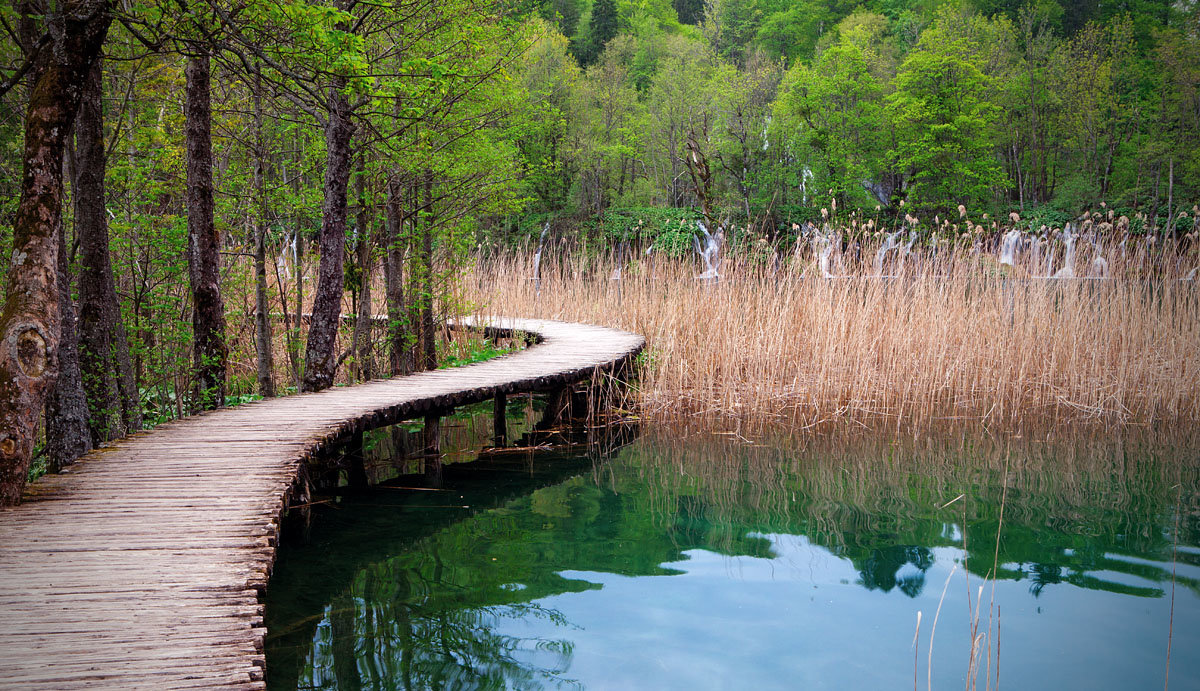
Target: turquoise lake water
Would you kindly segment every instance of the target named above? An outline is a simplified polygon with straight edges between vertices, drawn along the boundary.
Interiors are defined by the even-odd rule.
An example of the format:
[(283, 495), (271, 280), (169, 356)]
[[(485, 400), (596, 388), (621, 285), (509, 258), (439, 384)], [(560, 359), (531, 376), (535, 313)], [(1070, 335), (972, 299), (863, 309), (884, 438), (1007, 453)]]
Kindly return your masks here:
[(752, 440), (734, 434), (691, 437), (667, 430), (651, 430), (610, 453), (509, 453), (446, 465), (439, 483), (387, 462), (387, 443), (375, 450), (377, 487), (320, 505), (307, 531), (295, 531), (284, 546), (268, 594), (268, 681), (274, 689), (902, 689), (907, 688), (1158, 689), (1169, 671), (1171, 689), (1200, 689), (1200, 458), (1191, 441), (1080, 437), (1056, 442), (953, 434), (903, 442), (877, 437)]

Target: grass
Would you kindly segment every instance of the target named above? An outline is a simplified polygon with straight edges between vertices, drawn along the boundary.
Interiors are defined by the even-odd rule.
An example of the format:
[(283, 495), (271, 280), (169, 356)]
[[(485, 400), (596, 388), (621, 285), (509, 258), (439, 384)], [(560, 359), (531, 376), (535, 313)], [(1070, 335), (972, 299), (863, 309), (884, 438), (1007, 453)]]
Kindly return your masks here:
[[(638, 253), (628, 262), (568, 256), (542, 258), (540, 290), (534, 285), (532, 251), (479, 259), (466, 281), (466, 297), (487, 313), (583, 321), (627, 329), (648, 337), (639, 393), (643, 414), (656, 420), (697, 421), (708, 426), (723, 420), (806, 428), (839, 423), (889, 428), (922, 428), (952, 420), (1014, 427), (1050, 423), (1155, 424), (1200, 421), (1200, 302), (1194, 282), (1180, 281), (1188, 265), (1154, 259), (1143, 252), (1110, 252), (1109, 281), (1027, 279), (1035, 269), (999, 265), (992, 253), (952, 246), (913, 251), (901, 267), (893, 258), (886, 266), (887, 279), (875, 276), (875, 245), (833, 258), (838, 278), (823, 278), (814, 252), (802, 244), (794, 254), (776, 259), (759, 248), (724, 259), (718, 284), (697, 280), (697, 263)], [(1090, 259), (1081, 249), (1075, 267), (1088, 267)]]

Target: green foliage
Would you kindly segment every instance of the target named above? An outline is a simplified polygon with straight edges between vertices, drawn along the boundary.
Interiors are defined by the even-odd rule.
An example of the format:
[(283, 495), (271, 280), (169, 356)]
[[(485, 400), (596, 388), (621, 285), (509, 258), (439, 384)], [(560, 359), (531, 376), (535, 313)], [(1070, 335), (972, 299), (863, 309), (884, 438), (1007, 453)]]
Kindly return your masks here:
[(481, 362), (512, 353), (518, 349), (514, 346), (499, 346), (492, 342), (486, 340), (463, 352), (439, 357), (439, 369), (462, 366)]
[(692, 239), (697, 233), (696, 221), (703, 217), (697, 209), (687, 208), (639, 207), (635, 208), (613, 208), (606, 211), (600, 217), (599, 229), (602, 236), (611, 242), (628, 241), (639, 241), (646, 246), (652, 245), (656, 251), (669, 256), (681, 256), (692, 250)]
[(596, 0), (593, 4), (589, 24), (589, 48), (580, 60), (585, 64), (589, 64), (597, 58), (611, 39), (615, 37), (618, 31), (618, 18), (616, 0)]
[(948, 10), (940, 15), (937, 23), (923, 35), (920, 44), (905, 60), (896, 76), (896, 91), (889, 99), (889, 114), (897, 129), (897, 141), (890, 153), (893, 163), (911, 176), (910, 196), (921, 205), (930, 206), (977, 203), (987, 198), (989, 191), (1005, 182), (1005, 177), (993, 153), (993, 142), (1001, 107), (994, 102), (994, 79), (985, 71), (991, 68), (988, 52), (976, 48), (976, 41), (1003, 35), (1007, 27), (995, 26), (980, 17), (963, 18)]
[(850, 42), (840, 42), (824, 52), (812, 67), (799, 63), (787, 75), (777, 106), (781, 124), (790, 126), (800, 144), (811, 153), (813, 162), (819, 165), (818, 183), (821, 188), (830, 189), (842, 203), (866, 204), (868, 200), (860, 181), (876, 177), (882, 169), (886, 129), (882, 86), (870, 72), (867, 54)]

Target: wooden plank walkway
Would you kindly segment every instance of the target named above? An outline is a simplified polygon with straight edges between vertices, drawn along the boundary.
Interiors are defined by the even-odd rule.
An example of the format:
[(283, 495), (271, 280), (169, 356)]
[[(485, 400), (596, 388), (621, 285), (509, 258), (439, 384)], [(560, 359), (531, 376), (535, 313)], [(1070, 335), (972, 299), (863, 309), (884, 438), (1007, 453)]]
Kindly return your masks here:
[(645, 344), (641, 336), (594, 326), (546, 321), (503, 319), (493, 325), (539, 334), (542, 342), (518, 353), (469, 366), (254, 403), (171, 422), (88, 454), (63, 474), (45, 477), (31, 487), (22, 506), (0, 511), (0, 687), (19, 689), (111, 688), (116, 689), (265, 688), (261, 594), (270, 573), (281, 516), (303, 461), (350, 433), (456, 405), (487, 400), (498, 394), (542, 390), (580, 381), (628, 363)]

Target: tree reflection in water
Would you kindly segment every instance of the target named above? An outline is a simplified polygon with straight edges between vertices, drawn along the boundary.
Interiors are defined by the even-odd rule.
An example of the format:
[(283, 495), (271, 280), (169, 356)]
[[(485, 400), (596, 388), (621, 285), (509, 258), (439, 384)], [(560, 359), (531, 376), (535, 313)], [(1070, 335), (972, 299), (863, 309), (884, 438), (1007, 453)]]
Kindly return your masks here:
[[(922, 597), (928, 574), (947, 553), (975, 577), (1027, 582), (1035, 598), (1062, 584), (1124, 596), (1161, 598), (1170, 584), (1174, 539), (1188, 548), (1179, 552), (1175, 585), (1200, 596), (1200, 497), (1194, 491), (1200, 469), (1187, 441), (1146, 448), (1086, 439), (1056, 445), (986, 444), (971, 438), (915, 449), (880, 440), (823, 449), (783, 441), (754, 447), (650, 437), (640, 440), (607, 462), (553, 460), (549, 472), (478, 467), (446, 483), (467, 510), (440, 510), (448, 502), (431, 492), (391, 492), (329, 514), (330, 528), (310, 545), (286, 549), (268, 597), (270, 682), (274, 688), (348, 689), (569, 688), (581, 685), (571, 675), (577, 627), (550, 603), (558, 595), (601, 589), (588, 574), (633, 577), (684, 574), (690, 551), (701, 550), (733, 558), (774, 559), (779, 548), (772, 536), (801, 536), (814, 549), (852, 566), (864, 590)], [(1000, 505), (1006, 482), (1008, 489), (999, 545)], [(1173, 534), (1176, 511), (1181, 515), (1179, 536)], [(1190, 488), (1177, 507), (1179, 485)]]

